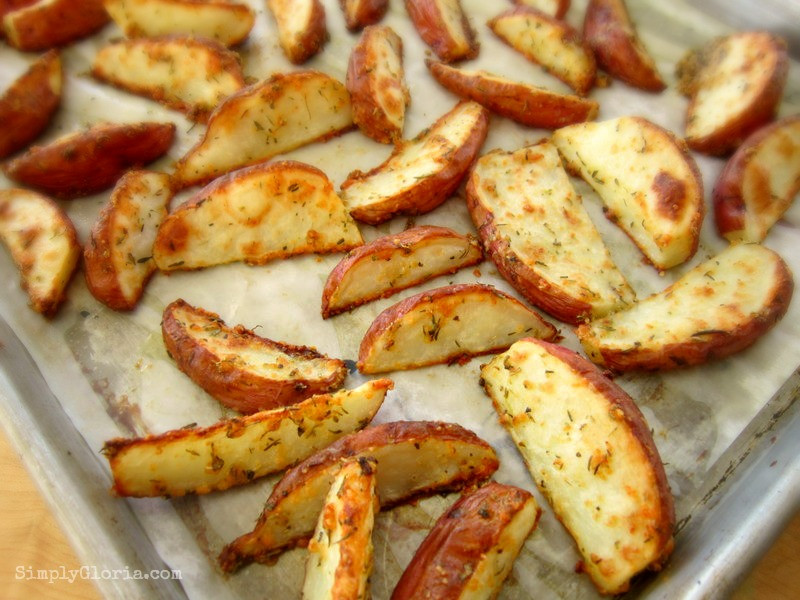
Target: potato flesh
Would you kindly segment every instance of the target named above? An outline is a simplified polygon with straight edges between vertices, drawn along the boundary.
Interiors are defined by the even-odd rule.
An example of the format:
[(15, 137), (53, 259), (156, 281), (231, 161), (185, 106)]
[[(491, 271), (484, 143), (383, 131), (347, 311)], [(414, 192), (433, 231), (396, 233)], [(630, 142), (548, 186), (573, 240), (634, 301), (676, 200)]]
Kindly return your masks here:
[(267, 0), (267, 4), (277, 24), (279, 40), (282, 48), (291, 48), (301, 43), (310, 22), (314, 4), (318, 0)]
[[(703, 209), (702, 188), (687, 155), (683, 154), (675, 140), (664, 131), (640, 119), (623, 117), (603, 122), (576, 124), (556, 131), (552, 139), (566, 163), (591, 185), (614, 216), (617, 223), (633, 240), (651, 262), (658, 267), (666, 269), (686, 261), (694, 252)], [(655, 185), (661, 180), (667, 182), (666, 198), (661, 196)], [(677, 197), (672, 199), (669, 184), (676, 186)]]
[(375, 54), (373, 75), (375, 79), (371, 85), (375, 93), (375, 99), (389, 123), (399, 132), (403, 131), (408, 92), (404, 82), (404, 73), (402, 61), (401, 39), (390, 29), (386, 35), (375, 35), (370, 37)]
[(612, 261), (609, 253), (563, 169), (556, 148), (550, 143), (542, 143), (511, 153), (496, 153), (484, 155), (477, 163), (472, 174), (482, 204), (493, 213), (493, 221), (501, 237), (509, 241), (509, 249), (540, 276), (571, 297), (590, 304), (594, 315), (602, 315), (634, 300), (633, 292)]
[(517, 0), (516, 3), (536, 9), (551, 16), (557, 16), (562, 0)]
[(460, 55), (465, 55), (470, 53), (471, 47), (470, 41), (464, 29), (464, 14), (460, 5), (459, 0), (430, 0), (437, 6), (444, 26), (448, 35), (452, 41), (453, 49), (452, 53)]
[(608, 592), (622, 591), (631, 577), (661, 556), (661, 537), (654, 532), (661, 514), (659, 488), (649, 458), (640, 441), (626, 425), (619, 409), (568, 365), (533, 343), (521, 341), (482, 368), (482, 378), (503, 424), (507, 428), (538, 487), (548, 498), (556, 514), (573, 536), (584, 559), (584, 567), (598, 585)]

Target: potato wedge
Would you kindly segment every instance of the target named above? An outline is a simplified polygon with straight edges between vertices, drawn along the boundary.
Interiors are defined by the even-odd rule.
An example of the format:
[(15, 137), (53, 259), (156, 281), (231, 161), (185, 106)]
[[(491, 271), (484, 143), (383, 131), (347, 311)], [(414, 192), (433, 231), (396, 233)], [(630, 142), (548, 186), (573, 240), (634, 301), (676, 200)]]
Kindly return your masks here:
[(514, 3), (521, 6), (527, 6), (538, 10), (543, 13), (558, 19), (562, 19), (568, 10), (571, 4), (570, 0), (513, 0)]
[(153, 257), (158, 268), (163, 271), (195, 269), (242, 260), (249, 264), (264, 264), (270, 260), (306, 253), (345, 252), (363, 243), (358, 227), (350, 217), (325, 174), (314, 167), (294, 161), (280, 161), (240, 169), (216, 180), (199, 191), (166, 218), (159, 229), (153, 248)]
[(165, 308), (162, 319), (162, 334), (167, 351), (182, 371), (201, 387), (224, 405), (243, 413), (252, 413), (295, 404), (312, 395), (334, 391), (342, 386), (348, 371), (343, 361), (329, 358), (310, 347), (291, 345), (261, 337), (240, 325), (230, 327), (216, 314), (190, 305), (179, 298)]
[(510, 153), (494, 151), (484, 155), (476, 162), (467, 184), (467, 205), (485, 248), (503, 276), (530, 302), (558, 319), (573, 324), (623, 308), (635, 300), (634, 292), (614, 264), (608, 250), (584, 208), (560, 162), (557, 150), (551, 142), (546, 140)]
[(479, 483), (492, 475), (499, 466), (494, 450), (474, 433), (454, 423), (401, 421), (375, 425), (340, 439), (289, 470), (274, 487), (253, 531), (239, 537), (223, 549), (218, 560), (224, 572), (232, 572), (253, 561), (266, 562), (285, 549), (303, 543), (312, 534), (327, 493), (343, 459), (349, 460), (370, 457), (377, 461), (377, 491), (381, 508), (387, 508), (421, 496), (456, 490)]
[(791, 205), (800, 190), (800, 115), (795, 115), (774, 123), (759, 130), (748, 138), (730, 159), (717, 180), (713, 193), (713, 199), (716, 223), (719, 233), (730, 241), (760, 242), (765, 238), (770, 229)]
[(598, 111), (598, 102), (576, 96), (560, 94), (543, 88), (511, 80), (483, 71), (467, 71), (436, 62), (425, 61), (433, 76), (441, 85), (464, 99), (477, 102), (493, 112), (527, 126), (537, 128), (554, 129), (575, 123), (594, 119)]
[(141, 38), (116, 42), (104, 47), (96, 54), (92, 68), (92, 75), (101, 81), (142, 96), (148, 97), (176, 110), (186, 113), (194, 121), (205, 122), (213, 109), (223, 100), (243, 88), (245, 82), (238, 56), (217, 42), (211, 40), (181, 36), (169, 36), (158, 38)]
[(581, 176), (597, 192), (604, 204), (606, 215), (628, 235), (652, 264), (659, 269), (666, 269), (683, 263), (693, 256), (697, 249), (704, 212), (703, 185), (698, 167), (683, 143), (670, 132), (642, 118), (636, 117), (622, 117), (598, 123), (586, 123), (569, 126), (553, 133), (552, 141), (557, 147), (568, 170)]
[(583, 559), (582, 567), (602, 594), (618, 594), (627, 591), (631, 577), (647, 568), (658, 570), (672, 551), (675, 520), (673, 500), (662, 462), (646, 421), (633, 400), (591, 363), (568, 349), (536, 340), (522, 340), (481, 368), (481, 382), (492, 401), (502, 424), (508, 430), (540, 491), (548, 500), (558, 518), (575, 540)]
[(22, 288), (27, 292), (33, 309), (47, 317), (53, 317), (66, 297), (66, 288), (76, 267), (80, 254), (80, 247), (74, 226), (64, 211), (51, 199), (31, 191), (20, 189), (0, 189), (0, 239), (7, 247), (13, 260), (20, 272)]
[(594, 56), (577, 31), (568, 24), (531, 8), (520, 6), (505, 12), (490, 20), (488, 25), (499, 38), (531, 61), (542, 66), (545, 70), (571, 87), (580, 95), (586, 95), (594, 84), (596, 73), (596, 65)]
[(402, 138), (406, 107), (410, 101), (409, 91), (406, 85), (403, 64), (401, 39), (390, 27), (374, 25), (366, 28), (351, 52), (348, 65), (346, 84), (351, 100), (354, 122), (365, 135), (382, 143), (392, 143)]
[(279, 41), (285, 55), (293, 64), (301, 64), (305, 62), (320, 50), (328, 38), (324, 8), (320, 0), (267, 0), (267, 5), (277, 25)]
[(205, 428), (186, 428), (135, 439), (114, 439), (106, 442), (102, 452), (109, 461), (114, 481), (112, 492), (119, 496), (147, 497), (152, 496), (168, 497), (207, 493), (247, 483), (254, 479), (282, 470), (324, 448), (341, 437), (366, 426), (381, 406), (386, 392), (394, 386), (390, 379), (378, 379), (354, 389), (313, 396), (296, 405), (221, 421)]
[(156, 269), (152, 256), (155, 237), (159, 226), (167, 214), (172, 194), (169, 184), (169, 175), (145, 171), (130, 171), (121, 178), (112, 193), (110, 201), (104, 206), (91, 230), (88, 242), (84, 250), (84, 271), (88, 289), (96, 299), (115, 310), (132, 310), (141, 298), (145, 285)]
[(109, 15), (128, 38), (155, 37), (166, 35), (183, 35), (196, 36), (213, 39), (226, 46), (237, 45), (245, 40), (253, 27), (255, 19), (254, 12), (246, 5), (233, 3), (226, 0), (104, 0), (104, 5)]
[(39, 0), (36, 2), (6, 13), (2, 20), (3, 31), (9, 45), (19, 50), (28, 51), (39, 51), (65, 45), (94, 33), (105, 25), (110, 20), (103, 5), (103, 0)]
[(471, 236), (465, 236), (447, 228), (435, 226), (420, 226), (406, 230), (400, 234), (381, 237), (352, 251), (336, 266), (327, 279), (322, 296), (322, 317), (327, 318), (352, 309), (375, 299), (388, 297), (402, 290), (429, 280), (440, 275), (452, 273), (462, 268), (476, 264), (483, 260), (483, 254), (477, 241)]
[(788, 308), (793, 290), (793, 277), (786, 264), (775, 252), (756, 244), (737, 244), (691, 270), (664, 291), (653, 295), (628, 309), (580, 326), (576, 332), (591, 361), (617, 371), (640, 370), (664, 370), (701, 364), (710, 360), (727, 357), (751, 345), (781, 319)]
[(350, 31), (356, 31), (365, 27), (379, 22), (384, 16), (388, 8), (389, 0), (339, 0), (344, 14), (346, 26)]
[(375, 373), (411, 369), (434, 364), (457, 362), (474, 356), (502, 351), (515, 341), (523, 337), (533, 336), (549, 340), (560, 339), (557, 329), (515, 299), (489, 285), (473, 284), (457, 284), (419, 293), (388, 308), (377, 316), (364, 335), (359, 350), (358, 369), (363, 373)]
[(412, 22), (423, 41), (430, 47), (440, 60), (448, 63), (475, 58), (478, 54), (480, 46), (477, 40), (477, 36), (461, 6), (460, 0), (405, 0), (405, 7)]
[(356, 600), (369, 598), (369, 579), (373, 563), (373, 546), (371, 538), (375, 516), (379, 510), (379, 503), (376, 491), (376, 460), (371, 457), (361, 457), (353, 460), (344, 460), (328, 492), (313, 535), (308, 545), (308, 556), (302, 594), (303, 600)]
[(6, 124), (0, 128), (0, 158), (4, 158), (22, 149), (35, 139), (46, 127), (60, 104), (62, 91), (63, 79), (61, 59), (58, 51), (52, 50), (42, 56), (0, 96), (0, 123)]
[(204, 137), (177, 163), (174, 178), (175, 184), (182, 187), (204, 183), (231, 170), (263, 161), (315, 141), (322, 141), (350, 129), (353, 125), (349, 96), (343, 84), (325, 74), (314, 71), (303, 71), (286, 74), (277, 74), (265, 81), (246, 88), (228, 98), (211, 114)]
[(358, 171), (351, 173), (341, 187), (341, 195), (351, 215), (357, 220), (375, 225), (401, 214), (421, 214), (434, 209), (448, 198), (459, 185), (479, 151), (487, 134), (489, 117), (488, 112), (475, 102), (461, 102), (411, 141), (399, 143), (390, 157), (380, 165), (365, 173)]
[[(24, 7), (32, 4), (39, 0), (0, 0), (0, 22), (4, 16), (9, 13)], [(0, 35), (2, 34), (2, 30), (0, 28)]]
[(676, 66), (681, 88), (690, 98), (686, 121), (686, 141), (690, 148), (707, 154), (720, 155), (728, 153), (740, 145), (747, 136), (773, 119), (781, 100), (788, 73), (788, 55), (785, 40), (768, 32), (750, 31), (736, 33), (713, 41), (705, 47), (690, 53)]
[(126, 170), (152, 162), (164, 154), (172, 144), (175, 132), (174, 123), (141, 122), (124, 124), (100, 123), (86, 130), (65, 135), (43, 146), (35, 146), (4, 166), (4, 171), (9, 178), (62, 199), (70, 199), (90, 195), (112, 187)]
[(531, 493), (517, 487), (491, 482), (477, 490), (464, 493), (458, 501), (441, 516), (420, 546), (400, 578), (391, 596), (391, 600), (413, 600), (421, 598), (460, 599), (491, 599), (497, 596), (526, 538), (537, 525), (541, 511)]
[(630, 17), (624, 0), (590, 0), (584, 19), (583, 37), (594, 53), (598, 65), (613, 77), (639, 89), (656, 92), (662, 91), (666, 86), (658, 71), (657, 66), (637, 35), (635, 26)]

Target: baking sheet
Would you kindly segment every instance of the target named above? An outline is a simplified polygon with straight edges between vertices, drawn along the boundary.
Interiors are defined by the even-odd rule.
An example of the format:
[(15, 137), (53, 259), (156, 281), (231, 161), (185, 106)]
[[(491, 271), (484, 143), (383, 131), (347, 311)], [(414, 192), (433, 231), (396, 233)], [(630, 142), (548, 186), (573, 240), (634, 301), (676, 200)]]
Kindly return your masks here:
[[(154, 278), (138, 309), (125, 316), (106, 309), (90, 296), (80, 275), (71, 283), (70, 299), (52, 323), (29, 311), (11, 260), (0, 260), (4, 290), (0, 314), (26, 348), (67, 418), (91, 451), (80, 458), (94, 462), (90, 479), (102, 488), (111, 484), (103, 458), (95, 454), (109, 437), (164, 431), (191, 423), (208, 424), (229, 414), (178, 371), (166, 354), (159, 334), (162, 307), (178, 297), (218, 313), (230, 324), (241, 323), (267, 337), (313, 346), (332, 355), (354, 359), (362, 333), (380, 310), (420, 289), (477, 280), (513, 293), (489, 263), (432, 282), (325, 322), (318, 317), (322, 284), (340, 256), (298, 257), (254, 268), (236, 264)], [(698, 521), (692, 511), (705, 511), (711, 500), (727, 499), (725, 488), (710, 486), (733, 463), (754, 452), (750, 439), (771, 424), (758, 414), (800, 364), (800, 306), (795, 300), (786, 318), (752, 349), (730, 359), (681, 373), (621, 376), (617, 381), (637, 400), (653, 430), (676, 500), (679, 521), (693, 520), (679, 538), (673, 564), (692, 554), (691, 530)], [(248, 486), (212, 495), (174, 500), (123, 500), (99, 496), (82, 509), (121, 503), (132, 511), (129, 525), (146, 535), (159, 559), (183, 575), (180, 585), (189, 598), (298, 597), (303, 575), (303, 550), (286, 552), (273, 567), (255, 565), (226, 580), (216, 571), (214, 558), (224, 544), (252, 528), (275, 477)], [(376, 420), (421, 419), (454, 420), (479, 433), (497, 449), (503, 463), (495, 479), (534, 490), (534, 485), (478, 385), (478, 368), (485, 358), (460, 366), (440, 366), (391, 375), (397, 384)], [(173, 120), (178, 126), (178, 139), (168, 158), (154, 166), (166, 169), (193, 144), (202, 131), (172, 111), (92, 81), (85, 73), (98, 46), (120, 33), (111, 25), (99, 35), (64, 51), (69, 78), (63, 106), (45, 140), (97, 121)], [(545, 515), (520, 556), (500, 598), (590, 598), (596, 595), (587, 577), (573, 574), (578, 554), (544, 502)], [(663, 75), (672, 83), (673, 66), (684, 50), (729, 30), (684, 2), (650, 2), (629, 2), (632, 14)], [(377, 524), (373, 597), (388, 598), (394, 582), (431, 524), (454, 498), (437, 497), (381, 514)], [(394, 1), (385, 20), (404, 39), (406, 70), (412, 96), (405, 132), (410, 137), (450, 109), (456, 99), (433, 82), (422, 63), (427, 51), (408, 21), (401, 2)], [(617, 262), (640, 297), (664, 287), (687, 269), (723, 248), (708, 217), (696, 259), (662, 277), (641, 262), (641, 256), (624, 235), (604, 220), (599, 200), (585, 183), (573, 180)], [(484, 23), (507, 4), (463, 1), (483, 44), (479, 58), (469, 65), (568, 92), (567, 88), (496, 40)], [(626, 114), (639, 114), (680, 133), (686, 102), (671, 89), (659, 95), (643, 94), (616, 83), (591, 94), (601, 105), (599, 120)], [(338, 186), (353, 168), (368, 169), (391, 151), (355, 132), (322, 144), (312, 145), (286, 155), (321, 167)], [(260, 1), (253, 1), (258, 23), (243, 49), (245, 74), (259, 79), (290, 67), (278, 48), (272, 21)], [(357, 38), (345, 32), (338, 2), (326, 2), (331, 42), (308, 65), (343, 80), (350, 48)], [(367, 239), (406, 228), (411, 222), (446, 225), (461, 231), (473, 231), (460, 193), (428, 215), (361, 229)], [(542, 138), (547, 132), (527, 129), (495, 116), (484, 148), (514, 149)], [(795, 207), (770, 235), (766, 244), (783, 255), (795, 273), (800, 272), (800, 258), (796, 251), (800, 211)], [(108, 194), (63, 203), (83, 240)], [(0, 89), (4, 88), (33, 58), (0, 47)], [(795, 113), (800, 105), (797, 64), (793, 64), (781, 114)], [(723, 162), (697, 156), (708, 194)], [(567, 18), (578, 25), (586, 2), (574, 1)], [(648, 578), (648, 594), (677, 577)], [(567, 326), (561, 325), (568, 346), (579, 349)], [(791, 406), (792, 395), (773, 401)], [(112, 529), (100, 519), (93, 527)]]

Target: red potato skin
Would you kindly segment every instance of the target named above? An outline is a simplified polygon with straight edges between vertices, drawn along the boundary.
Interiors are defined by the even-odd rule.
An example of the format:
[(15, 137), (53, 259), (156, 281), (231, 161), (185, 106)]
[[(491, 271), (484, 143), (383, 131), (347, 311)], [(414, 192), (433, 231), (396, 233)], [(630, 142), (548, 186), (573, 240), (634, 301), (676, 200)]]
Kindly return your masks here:
[[(331, 465), (368, 451), (372, 448), (415, 441), (433, 437), (446, 442), (459, 442), (482, 447), (492, 455), (483, 460), (479, 467), (471, 470), (468, 474), (456, 472), (451, 480), (438, 485), (433, 489), (419, 491), (413, 498), (452, 491), (476, 484), (490, 477), (499, 468), (499, 463), (491, 447), (473, 432), (453, 423), (417, 421), (397, 421), (368, 427), (356, 433), (347, 435), (290, 469), (274, 487), (266, 503), (256, 528), (283, 498), (302, 486), (318, 472), (323, 471)], [(224, 572), (233, 572), (253, 561), (268, 562), (280, 549), (274, 549), (262, 556), (241, 556), (237, 549), (237, 541), (246, 539), (249, 534), (245, 534), (224, 548), (219, 557), (219, 564)], [(299, 535), (296, 545), (303, 545), (309, 537), (305, 535)], [(383, 503), (380, 510), (390, 509), (392, 505)], [(409, 498), (401, 501), (408, 502)]]
[(428, 240), (446, 237), (461, 238), (461, 235), (447, 228), (435, 226), (419, 226), (405, 231), (397, 235), (385, 236), (377, 239), (370, 243), (356, 248), (348, 253), (333, 270), (326, 281), (322, 296), (322, 316), (326, 319), (376, 299), (389, 297), (404, 289), (423, 283), (441, 275), (453, 273), (462, 268), (480, 263), (483, 259), (482, 254), (473, 261), (443, 272), (432, 274), (401, 287), (391, 287), (378, 296), (367, 297), (356, 303), (333, 310), (329, 309), (329, 301), (333, 292), (340, 284), (345, 274), (358, 263), (368, 260), (373, 261), (383, 261), (388, 260), (400, 249), (411, 253), (415, 246), (423, 244)]
[(65, 45), (94, 33), (105, 25), (110, 19), (104, 7), (103, 0), (57, 0), (52, 4), (33, 7), (29, 12), (15, 14), (16, 10), (9, 13), (3, 18), (3, 27), (8, 43), (19, 50), (28, 51), (39, 51)]
[[(569, 9), (571, 4), (571, 0), (559, 0), (557, 9), (556, 14), (553, 16), (558, 19), (562, 19), (565, 15)], [(513, 0), (514, 4), (521, 6), (525, 6), (524, 0)]]
[[(26, 73), (16, 80), (0, 99), (0, 124), (14, 124), (0, 127), (0, 158), (4, 158), (20, 150), (36, 138), (47, 126), (60, 103), (61, 96), (62, 68), (59, 52), (51, 50), (34, 63)], [(58, 83), (56, 90), (52, 84), (52, 79), (56, 79)]]
[(434, 78), (444, 87), (462, 98), (475, 101), (495, 113), (530, 127), (536, 128), (555, 129), (576, 123), (592, 120), (596, 117), (599, 107), (597, 102), (576, 96), (556, 95), (546, 90), (540, 90), (524, 84), (510, 81), (501, 85), (491, 82), (489, 88), (481, 86), (482, 81), (478, 78), (466, 78), (435, 61), (427, 60), (426, 64)]
[(102, 124), (62, 141), (56, 140), (47, 146), (34, 146), (25, 153), (5, 166), (4, 171), (9, 178), (48, 193), (60, 199), (72, 199), (97, 193), (113, 186), (127, 169), (149, 163), (161, 156), (168, 150), (174, 139), (175, 127), (173, 123), (142, 122), (130, 124)]
[(32, 4), (38, 0), (0, 0), (0, 20), (8, 13)]
[(644, 59), (641, 54), (645, 50), (641, 46), (635, 33), (626, 7), (623, 0), (591, 0), (586, 11), (583, 32), (584, 38), (593, 51), (599, 66), (616, 78), (632, 86), (646, 91), (661, 92), (666, 86), (657, 70)]
[(246, 414), (288, 406), (299, 402), (313, 395), (330, 392), (341, 387), (347, 374), (347, 369), (342, 361), (337, 373), (325, 380), (318, 381), (301, 379), (278, 381), (268, 379), (243, 370), (220, 358), (197, 342), (188, 334), (175, 317), (175, 310), (187, 308), (218, 322), (220, 329), (229, 335), (229, 346), (249, 347), (255, 344), (279, 350), (291, 356), (304, 359), (327, 358), (311, 347), (290, 345), (260, 337), (243, 326), (227, 327), (216, 314), (196, 307), (192, 307), (180, 298), (165, 308), (162, 319), (162, 334), (166, 349), (181, 370), (203, 389), (225, 406)]
[(348, 13), (345, 8), (346, 0), (339, 0), (345, 15), (346, 28), (351, 31), (356, 31), (365, 27), (379, 22), (384, 16), (388, 8), (389, 0), (360, 0), (354, 13)]
[(405, 6), (415, 28), (425, 43), (430, 46), (439, 59), (447, 63), (472, 59), (478, 55), (480, 46), (477, 40), (476, 34), (463, 10), (461, 24), (468, 42), (468, 49), (462, 50), (457, 47), (448, 33), (438, 6), (438, 0), (405, 0)]
[[(424, 598), (460, 599), (468, 578), (464, 574), (470, 574), (486, 553), (496, 546), (503, 530), (532, 496), (528, 491), (512, 486), (491, 482), (473, 492), (466, 493), (440, 517), (420, 546), (398, 582), (391, 596), (391, 600), (412, 600)], [(533, 526), (534, 530), (542, 512), (539, 508)]]
[[(741, 231), (745, 228), (745, 218), (746, 208), (744, 200), (742, 187), (744, 174), (750, 158), (758, 149), (759, 144), (775, 130), (791, 124), (800, 122), (800, 115), (795, 115), (778, 121), (760, 129), (747, 138), (728, 161), (722, 171), (713, 190), (712, 197), (716, 224), (718, 232), (722, 237)], [(768, 184), (764, 182), (765, 187), (760, 192), (764, 198), (771, 198), (771, 193)], [(789, 195), (790, 199), (800, 191), (800, 181), (798, 181)]]
[[(350, 212), (355, 219), (371, 225), (378, 225), (398, 215), (416, 215), (429, 212), (444, 202), (456, 190), (472, 164), (484, 142), (488, 132), (489, 112), (484, 110), (466, 142), (449, 157), (447, 165), (439, 172), (422, 180), (412, 187), (380, 204), (356, 208)], [(351, 173), (341, 187), (343, 191), (359, 180), (368, 177), (381, 170), (388, 161), (403, 149), (400, 143), (387, 161), (365, 173), (358, 171)], [(417, 138), (423, 137), (429, 130), (424, 130)], [(443, 117), (429, 129), (434, 129)]]

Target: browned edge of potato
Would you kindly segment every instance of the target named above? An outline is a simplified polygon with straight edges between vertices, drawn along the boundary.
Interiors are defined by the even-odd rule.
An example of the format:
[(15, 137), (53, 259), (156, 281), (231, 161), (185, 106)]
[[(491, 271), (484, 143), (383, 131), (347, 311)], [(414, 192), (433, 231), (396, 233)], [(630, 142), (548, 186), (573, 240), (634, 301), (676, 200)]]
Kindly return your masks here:
[[(267, 0), (266, 3), (277, 25), (279, 42), (284, 53), (290, 62), (297, 65), (304, 63), (321, 50), (328, 37), (325, 10), (320, 0)], [(301, 22), (299, 17), (304, 18)]]
[(273, 489), (253, 531), (242, 535), (224, 548), (219, 557), (219, 564), (224, 572), (233, 572), (253, 561), (268, 562), (285, 549), (304, 543), (312, 533), (327, 492), (342, 460), (372, 457), (377, 461), (377, 487), (381, 510), (424, 496), (456, 490), (479, 483), (492, 475), (499, 465), (495, 452), (487, 443), (472, 432), (454, 423), (407, 421), (400, 421), (376, 425), (344, 437), (287, 471)]
[(483, 71), (468, 71), (426, 59), (426, 64), (434, 78), (445, 88), (464, 99), (477, 102), (498, 115), (504, 116), (529, 127), (549, 129), (554, 129), (575, 123), (595, 119), (600, 105), (595, 101), (577, 96), (561, 94), (547, 89), (515, 81)]
[(355, 31), (376, 23), (380, 21), (384, 16), (388, 8), (389, 0), (340, 0), (340, 4), (344, 13), (346, 28), (351, 31)]
[(590, 0), (585, 15), (583, 29), (583, 36), (589, 46), (593, 51), (598, 65), (612, 76), (634, 87), (648, 91), (659, 92), (665, 89), (666, 85), (660, 75), (654, 61), (640, 40), (630, 16), (624, 0)]
[(725, 358), (750, 346), (774, 326), (788, 310), (794, 287), (792, 274), (783, 259), (773, 251), (758, 244), (735, 244), (689, 271), (668, 288), (641, 301), (631, 308), (579, 326), (576, 333), (589, 358), (598, 364), (616, 371), (642, 370), (656, 371), (695, 366), (711, 360)]
[(162, 335), (167, 352), (176, 362), (178, 367), (197, 384), (225, 406), (243, 413), (251, 413), (295, 404), (312, 395), (329, 392), (341, 387), (347, 375), (347, 368), (342, 360), (329, 358), (314, 348), (283, 343), (259, 336), (241, 325), (230, 327), (215, 313), (193, 306), (180, 299), (169, 304), (164, 310), (162, 320)]
[(394, 383), (387, 378), (367, 382), (357, 388), (313, 396), (296, 405), (220, 421), (207, 427), (189, 427), (133, 439), (113, 439), (107, 442), (102, 451), (109, 462), (114, 480), (112, 492), (119, 496), (146, 497), (156, 496), (173, 497), (189, 494), (203, 494), (248, 483), (255, 479), (284, 469), (310, 456), (343, 436), (366, 426), (378, 411), (388, 390), (392, 389)]
[(533, 496), (527, 491), (517, 487), (491, 482), (476, 490), (465, 493), (438, 520), (421, 544), (400, 578), (391, 596), (391, 600), (413, 600), (425, 597), (447, 599), (466, 598), (480, 590), (481, 597), (493, 598), (498, 594), (526, 538), (536, 528), (541, 512)]
[(355, 219), (375, 226), (400, 214), (413, 215), (429, 212), (448, 199), (461, 182), (479, 151), (488, 132), (489, 113), (477, 103), (462, 101), (412, 140), (398, 143), (389, 159), (367, 172), (353, 171), (341, 185), (342, 198)]
[(417, 368), (429, 365), (458, 363), (475, 356), (502, 351), (517, 339), (532, 336), (554, 341), (560, 339), (558, 330), (536, 313), (512, 297), (489, 285), (477, 284), (456, 284), (421, 292), (403, 300), (381, 312), (370, 325), (360, 344), (357, 367), (361, 373), (377, 373)]
[(126, 170), (152, 162), (164, 154), (172, 144), (175, 133), (174, 123), (140, 122), (124, 124), (100, 123), (86, 130), (65, 135), (43, 146), (33, 146), (24, 153), (4, 166), (4, 171), (9, 178), (62, 199), (71, 199), (93, 194), (112, 187)]
[[(665, 471), (648, 424), (633, 399), (589, 361), (567, 348), (533, 339), (516, 342), (510, 349), (482, 367), (480, 383), (492, 401), (501, 423), (509, 432), (538, 488), (550, 503), (557, 517), (573, 537), (583, 558), (578, 568), (588, 573), (601, 594), (617, 594), (626, 591), (633, 576), (645, 569), (659, 570), (672, 552), (675, 523), (674, 502)], [(570, 393), (552, 393), (564, 389)]]
[(570, 8), (571, 0), (511, 0), (516, 4), (522, 6), (527, 6), (536, 9), (557, 19), (562, 19)]
[[(0, 23), (4, 16), (10, 12), (12, 12), (30, 5), (38, 1), (39, 0), (0, 0)], [(0, 38), (4, 37), (4, 36), (1, 26), (0, 29)]]
[(18, 50), (27, 51), (39, 51), (65, 45), (94, 33), (105, 25), (110, 20), (103, 4), (103, 0), (84, 0), (80, 2), (73, 0), (41, 0), (10, 12), (3, 17), (2, 24), (7, 43)]
[(760, 242), (765, 238), (770, 229), (791, 205), (800, 190), (800, 115), (792, 115), (758, 130), (746, 139), (729, 160), (718, 177), (712, 196), (716, 224), (718, 233), (730, 241)]
[(461, 235), (450, 229), (436, 226), (418, 226), (394, 235), (384, 236), (351, 251), (340, 261), (327, 278), (322, 295), (322, 317), (326, 319), (376, 299), (388, 297), (402, 290), (427, 281), (440, 275), (452, 273), (464, 267), (475, 265), (483, 260), (483, 254), (477, 240), (470, 236)]
[(412, 23), (422, 39), (443, 62), (451, 62), (472, 59), (478, 55), (480, 48), (476, 33), (461, 5), (460, 0), (405, 0), (405, 6)]
[(169, 177), (165, 174), (138, 170), (128, 172), (120, 178), (112, 193), (109, 201), (102, 209), (90, 232), (84, 251), (84, 273), (88, 289), (95, 298), (112, 309), (121, 311), (132, 310), (137, 304), (148, 281), (157, 268), (152, 258), (152, 249), (158, 227), (166, 215), (172, 195), (169, 185)]
[(347, 68), (346, 85), (351, 100), (354, 122), (365, 135), (381, 143), (392, 143), (402, 138), (406, 108), (410, 101), (410, 95), (406, 84), (403, 66), (403, 47), (401, 38), (388, 26), (373, 25), (366, 28), (351, 52)]
[(47, 126), (60, 104), (63, 84), (62, 64), (58, 51), (52, 50), (43, 55), (0, 96), (0, 141), (0, 160), (22, 149), (35, 139)]

